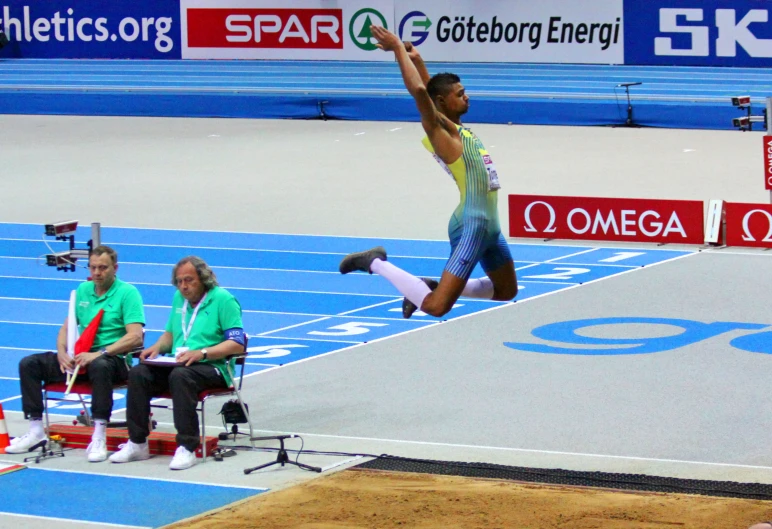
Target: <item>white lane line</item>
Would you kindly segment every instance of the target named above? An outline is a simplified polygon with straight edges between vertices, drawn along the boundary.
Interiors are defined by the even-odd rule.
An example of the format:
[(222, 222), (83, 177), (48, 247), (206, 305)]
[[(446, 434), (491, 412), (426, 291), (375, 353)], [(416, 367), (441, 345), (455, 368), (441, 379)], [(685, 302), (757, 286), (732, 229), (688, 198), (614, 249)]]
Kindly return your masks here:
[(148, 481), (156, 481), (181, 484), (190, 484), (211, 487), (266, 491), (270, 489), (263, 487), (254, 487), (239, 485), (233, 485), (209, 483), (183, 480), (177, 480), (162, 478), (148, 477), (132, 475), (126, 475), (108, 474), (62, 469), (56, 469), (45, 467), (36, 467), (30, 467), (31, 470), (38, 470), (48, 472), (54, 472), (79, 474), (83, 475), (100, 476), (112, 478), (134, 479)]
[(277, 367), (278, 364), (273, 364), (257, 363), (246, 361), (246, 365), (260, 367)]
[[(336, 316), (345, 316), (357, 312), (377, 307), (394, 303), (402, 300), (398, 299), (393, 299), (381, 303), (375, 304), (369, 306), (363, 307), (340, 313)], [(404, 319), (400, 317), (399, 321), (403, 321)], [(397, 318), (393, 318), (393, 320), (397, 321)], [(385, 318), (378, 318), (381, 319), (387, 319)]]
[[(266, 336), (263, 338), (269, 338), (273, 340), (301, 341), (320, 342), (334, 343), (353, 344), (360, 344), (363, 343), (359, 341), (345, 340), (322, 339), (314, 338), (304, 338), (292, 337), (270, 336)], [(250, 335), (250, 339), (262, 337), (259, 335), (254, 336)]]
[[(772, 467), (729, 463), (722, 463), (672, 459), (650, 458), (635, 456), (628, 456), (571, 452), (494, 446), (431, 442), (349, 436), (330, 435), (313, 433), (292, 432), (296, 435), (312, 437), (346, 440), (364, 441), (410, 445), (443, 447), (524, 453), (594, 458), (600, 458), (622, 460), (685, 464), (749, 469), (772, 470)], [(288, 433), (263, 430), (254, 430), (271, 434)]]
[[(34, 322), (16, 321), (12, 321), (0, 320), (0, 324), (21, 325), (28, 325), (47, 326), (60, 327), (63, 325), (60, 323), (48, 323)], [(159, 329), (145, 328), (145, 331), (150, 332), (165, 332), (165, 329)], [(25, 349), (20, 350), (35, 350), (33, 349)]]
[(273, 333), (283, 331), (301, 326), (319, 322), (324, 321), (330, 319), (329, 317), (323, 317), (317, 319), (288, 326), (278, 329), (261, 333), (255, 336), (267, 336)]
[[(575, 256), (584, 254), (598, 250), (600, 248), (594, 247), (593, 248), (589, 248), (581, 251), (576, 252), (566, 255), (558, 257), (545, 261), (543, 262), (546, 263), (552, 263), (552, 262), (560, 259), (564, 259)], [(563, 264), (565, 263), (560, 263)]]
[(736, 251), (717, 249), (709, 249), (703, 250), (699, 253), (714, 255), (724, 255), (743, 256), (764, 257), (768, 257), (772, 256), (772, 252), (767, 251), (766, 253), (758, 253), (763, 251), (766, 249), (756, 248), (757, 252), (747, 251), (749, 252)]
[(0, 511), (0, 516), (6, 516), (40, 520), (55, 522), (67, 522), (86, 525), (92, 525), (100, 527), (112, 527), (130, 529), (153, 529), (153, 526), (141, 526), (117, 524), (111, 523), (86, 521), (74, 518), (71, 519), (67, 518), (54, 517), (37, 515), (30, 515)]
[[(279, 292), (293, 293), (316, 294), (348, 296), (373, 297), (385, 297), (394, 298), (395, 294), (372, 294), (364, 293), (342, 292), (315, 291), (303, 290), (274, 289), (270, 288), (258, 288), (242, 287), (225, 285), (224, 288), (231, 290)], [(85, 279), (72, 278), (52, 278), (21, 276), (8, 276), (0, 275), (0, 279), (21, 279), (51, 281), (68, 281), (81, 283)], [(174, 288), (170, 283), (155, 283), (135, 281), (131, 281), (131, 284), (135, 285), (158, 286)]]
[(48, 323), (34, 322), (16, 321), (0, 320), (0, 324), (15, 324), (30, 325), (51, 326), (55, 326), (60, 327), (63, 325), (60, 323)]
[[(331, 318), (335, 317), (348, 318), (365, 318), (369, 320), (400, 321), (410, 322), (401, 317), (365, 316), (349, 316), (348, 314), (365, 309), (363, 308), (336, 314), (305, 313), (278, 311), (269, 311), (242, 309), (242, 313), (257, 314), (284, 315), (285, 316), (299, 316), (317, 318)], [(20, 298), (0, 297), (0, 300), (64, 303), (69, 303), (63, 300), (47, 300), (31, 298)], [(366, 308), (370, 308), (397, 302), (399, 298), (394, 298), (384, 302), (372, 305)], [(149, 308), (170, 309), (170, 306), (152, 305), (145, 304), (144, 307)], [(491, 300), (475, 300), (487, 303), (503, 303)], [(54, 325), (61, 325), (58, 323), (43, 323), (41, 324)], [(19, 348), (21, 350), (35, 350), (37, 349)], [(15, 323), (26, 323), (24, 322), (12, 322)], [(5, 348), (0, 345), (0, 349)], [(557, 284), (565, 284), (563, 283), (554, 283)]]

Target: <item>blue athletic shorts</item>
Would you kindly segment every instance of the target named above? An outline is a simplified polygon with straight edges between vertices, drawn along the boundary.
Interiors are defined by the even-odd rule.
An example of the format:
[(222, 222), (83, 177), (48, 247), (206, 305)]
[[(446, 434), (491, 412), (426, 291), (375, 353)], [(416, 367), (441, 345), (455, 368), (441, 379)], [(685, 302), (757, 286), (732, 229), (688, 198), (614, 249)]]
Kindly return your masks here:
[(450, 233), (451, 255), (446, 265), (445, 270), (462, 279), (469, 279), (478, 261), (486, 273), (497, 269), (508, 262), (513, 260), (508, 246), (501, 232), (488, 233), (483, 225), (475, 226), (475, 222), (465, 222), (463, 226), (456, 229)]

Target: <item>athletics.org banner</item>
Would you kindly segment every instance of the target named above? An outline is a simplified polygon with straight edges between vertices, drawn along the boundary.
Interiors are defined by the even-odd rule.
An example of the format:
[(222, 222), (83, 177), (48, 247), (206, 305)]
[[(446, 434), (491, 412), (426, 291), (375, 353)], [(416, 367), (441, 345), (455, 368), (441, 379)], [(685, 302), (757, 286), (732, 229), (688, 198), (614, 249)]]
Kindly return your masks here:
[(772, 65), (772, 0), (626, 0), (624, 6), (625, 28), (625, 64), (716, 66), (749, 67), (768, 67)]
[(395, 16), (396, 32), (403, 40), (413, 42), (427, 61), (501, 62), (520, 63), (557, 63), (622, 64), (624, 60), (624, 39), (623, 0), (593, 0), (589, 2), (556, 0), (395, 0)]
[(0, 51), (0, 57), (58, 58), (181, 59), (179, 14), (179, 0), (0, 0), (0, 29), (6, 33), (11, 42)]

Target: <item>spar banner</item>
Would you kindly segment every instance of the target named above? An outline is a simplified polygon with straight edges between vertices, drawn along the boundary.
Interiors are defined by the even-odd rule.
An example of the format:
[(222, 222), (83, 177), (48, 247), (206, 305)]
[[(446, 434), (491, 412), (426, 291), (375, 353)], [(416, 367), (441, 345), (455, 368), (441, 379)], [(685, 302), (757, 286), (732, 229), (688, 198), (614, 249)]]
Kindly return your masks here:
[(742, 246), (772, 248), (772, 204), (727, 203), (725, 211), (726, 233), (726, 246)]
[(577, 63), (620, 64), (624, 61), (623, 0), (594, 0), (590, 2), (574, 2), (563, 0), (416, 0), (395, 0), (395, 14), (396, 32), (403, 40), (413, 43), (427, 61), (538, 63)]
[(716, 66), (736, 66), (767, 67), (772, 66), (772, 0), (626, 0), (624, 6), (625, 64)]
[(328, 0), (181, 0), (182, 34), (182, 58), (187, 59), (271, 59), (393, 61), (394, 55), (377, 49), (369, 27), (374, 24), (394, 29), (394, 4), (392, 0), (352, 0), (332, 2)]
[(635, 242), (703, 244), (704, 240), (703, 203), (698, 201), (554, 196), (509, 195), (509, 214), (510, 236), (549, 239), (570, 239)]
[(180, 59), (180, 15), (179, 0), (0, 0), (0, 28), (11, 41), (0, 52), (0, 57), (27, 58), (99, 58), (134, 59)]

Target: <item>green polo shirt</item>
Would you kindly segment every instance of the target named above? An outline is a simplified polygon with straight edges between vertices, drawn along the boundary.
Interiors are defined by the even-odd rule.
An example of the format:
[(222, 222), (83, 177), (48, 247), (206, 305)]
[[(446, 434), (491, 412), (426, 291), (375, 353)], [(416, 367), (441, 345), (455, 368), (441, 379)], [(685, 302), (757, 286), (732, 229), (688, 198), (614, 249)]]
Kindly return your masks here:
[(140, 294), (136, 287), (116, 278), (109, 290), (101, 296), (96, 296), (94, 283), (90, 281), (80, 284), (76, 292), (76, 318), (81, 334), (100, 310), (104, 308), (104, 313), (91, 349), (96, 350), (116, 342), (126, 334), (126, 325), (136, 323), (144, 325), (145, 321), (143, 302)]
[[(201, 303), (187, 341), (185, 340), (182, 328), (182, 315), (185, 299), (177, 289), (173, 299), (171, 312), (165, 330), (172, 334), (173, 341), (172, 348), (169, 354), (173, 355), (178, 347), (187, 347), (191, 350), (198, 350), (220, 344), (225, 340), (224, 334), (226, 330), (237, 328), (243, 329), (241, 305), (231, 293), (220, 287), (215, 287), (206, 293), (206, 299)], [(233, 382), (226, 369), (226, 358), (216, 360), (205, 360), (201, 362), (211, 364), (220, 371), (227, 384), (231, 386)], [(194, 311), (194, 307), (188, 306), (184, 320), (187, 328)], [(232, 362), (231, 368), (235, 367)]]

